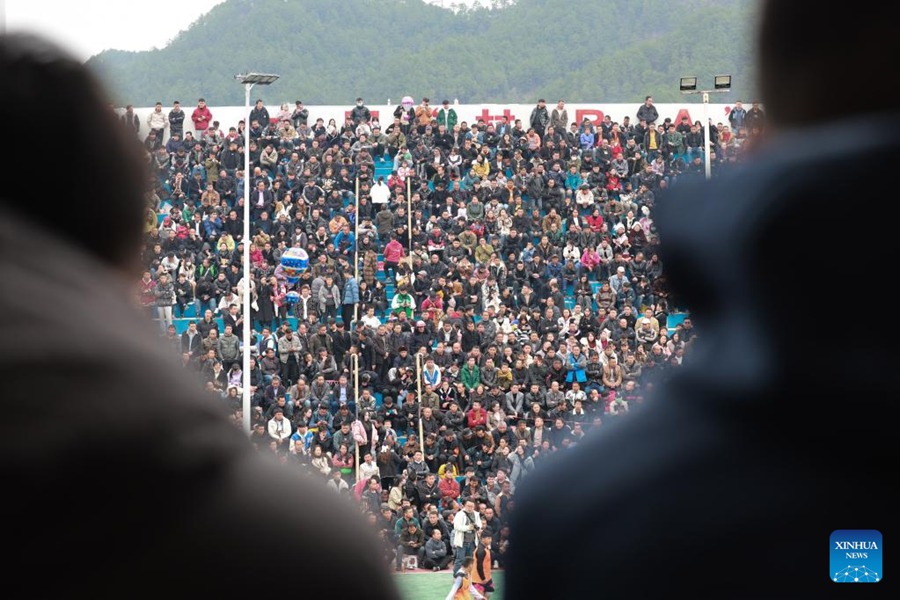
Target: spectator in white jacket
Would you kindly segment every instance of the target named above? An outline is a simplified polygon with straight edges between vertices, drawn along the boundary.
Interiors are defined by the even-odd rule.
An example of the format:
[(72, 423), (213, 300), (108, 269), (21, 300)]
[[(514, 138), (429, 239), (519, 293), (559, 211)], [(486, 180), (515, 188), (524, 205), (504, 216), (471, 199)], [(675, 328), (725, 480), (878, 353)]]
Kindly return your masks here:
[(292, 434), (292, 430), (290, 422), (284, 418), (284, 414), (283, 409), (276, 407), (273, 418), (268, 421), (267, 428), (269, 436), (278, 442), (280, 446), (285, 444)]
[(164, 134), (169, 125), (168, 116), (162, 111), (162, 102), (157, 102), (154, 109), (147, 117), (146, 121), (149, 127), (150, 131), (156, 133), (156, 139), (161, 143), (163, 140)]
[(456, 513), (453, 519), (453, 535), (452, 544), (455, 554), (454, 572), (458, 571), (462, 564), (464, 558), (473, 556), (478, 532), (482, 527), (481, 515), (475, 509), (475, 502), (471, 499), (466, 499), (463, 509)]
[(379, 176), (377, 181), (370, 191), (371, 200), (373, 204), (385, 204), (389, 201), (391, 193), (390, 188), (385, 184), (383, 176)]

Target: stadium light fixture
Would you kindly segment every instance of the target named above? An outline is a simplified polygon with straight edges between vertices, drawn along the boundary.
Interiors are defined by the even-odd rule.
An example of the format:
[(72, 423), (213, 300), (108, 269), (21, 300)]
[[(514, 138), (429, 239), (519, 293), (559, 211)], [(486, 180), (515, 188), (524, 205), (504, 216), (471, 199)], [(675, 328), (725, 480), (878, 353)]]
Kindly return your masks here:
[(698, 78), (694, 76), (689, 77), (684, 77), (680, 78), (680, 91), (683, 93), (691, 93), (696, 92), (697, 88), (697, 84)]
[(710, 145), (711, 125), (708, 115), (709, 93), (722, 93), (730, 91), (732, 78), (731, 75), (718, 75), (714, 77), (714, 85), (712, 90), (702, 90), (698, 89), (698, 77), (694, 76), (681, 77), (679, 84), (681, 93), (686, 94), (702, 94), (704, 118), (704, 150), (705, 176), (708, 181), (711, 177), (711, 166)]
[(251, 73), (241, 74), (235, 75), (235, 79), (243, 84), (260, 85), (268, 85), (274, 83), (280, 76), (275, 74)]
[[(250, 255), (250, 166), (249, 139), (245, 139), (244, 157), (243, 230), (243, 277), (244, 287), (243, 291), (242, 324), (242, 374), (243, 380), (242, 403), (242, 418), (244, 430), (249, 434), (251, 425), (250, 367), (251, 321), (251, 301), (250, 284), (251, 280)], [(278, 74), (252, 73), (234, 75), (234, 78), (245, 87), (245, 135), (249, 137), (250, 92), (255, 85), (270, 85), (280, 78)]]

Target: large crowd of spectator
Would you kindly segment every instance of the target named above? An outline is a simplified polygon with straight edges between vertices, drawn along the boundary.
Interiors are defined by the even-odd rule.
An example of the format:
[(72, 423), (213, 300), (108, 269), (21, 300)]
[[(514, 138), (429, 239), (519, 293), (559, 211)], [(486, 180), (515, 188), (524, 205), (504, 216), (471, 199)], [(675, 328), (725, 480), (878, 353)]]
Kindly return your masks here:
[[(260, 99), (245, 122), (222, 126), (202, 98), (193, 109), (157, 107), (142, 123), (128, 106), (121, 119), (142, 139), (155, 186), (148, 194), (144, 275), (138, 285), (138, 301), (156, 319), (185, 368), (196, 372), (215, 401), (224, 402), (240, 425), (243, 384), (248, 380), (252, 397), (251, 442), (286, 465), (321, 477), (337, 492), (353, 496), (381, 533), (387, 557), (401, 569), (405, 555), (417, 555), (419, 566), (442, 569), (475, 551), (476, 527), (492, 531), (493, 558), (502, 566), (516, 487), (537, 465), (636, 405), (681, 363), (695, 333), (689, 317), (669, 328), (669, 314), (684, 308), (668, 289), (652, 212), (660, 194), (684, 178), (704, 175), (703, 123), (661, 121), (649, 96), (631, 119), (571, 122), (563, 100), (549, 108), (542, 99), (525, 120), (464, 123), (449, 102), (398, 105), (390, 122), (376, 122), (361, 98), (342, 124), (317, 118), (299, 102), (271, 114)], [(725, 123), (710, 126), (713, 174), (736, 161), (753, 146), (766, 118), (757, 104), (746, 110), (737, 102)], [(306, 249), (311, 263), (298, 282), (290, 283), (279, 267), (281, 255), (291, 246)], [(251, 239), (243, 239), (244, 189), (250, 185)], [(243, 246), (248, 243), (253, 272), (245, 279), (242, 269)], [(242, 373), (242, 350), (253, 352), (249, 377)], [(244, 318), (252, 319), (253, 340), (241, 339)], [(251, 294), (252, 315), (241, 312), (246, 293)], [(244, 173), (244, 153), (249, 152), (250, 174)]]

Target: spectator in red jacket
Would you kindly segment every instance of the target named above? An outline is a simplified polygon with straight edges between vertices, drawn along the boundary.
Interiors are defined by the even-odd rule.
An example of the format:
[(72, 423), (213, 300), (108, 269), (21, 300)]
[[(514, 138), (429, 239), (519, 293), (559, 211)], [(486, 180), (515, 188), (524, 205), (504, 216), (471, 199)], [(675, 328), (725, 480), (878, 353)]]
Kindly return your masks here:
[(467, 413), (467, 423), (468, 427), (473, 429), (478, 425), (487, 426), (487, 411), (482, 406), (480, 401), (476, 400), (472, 404), (472, 408)]
[(209, 127), (213, 117), (211, 112), (206, 103), (204, 98), (199, 98), (197, 106), (192, 113), (191, 118), (198, 136), (206, 132)]
[(460, 494), (460, 487), (454, 475), (455, 470), (450, 465), (444, 470), (444, 475), (438, 485), (442, 508), (446, 509), (455, 507)]

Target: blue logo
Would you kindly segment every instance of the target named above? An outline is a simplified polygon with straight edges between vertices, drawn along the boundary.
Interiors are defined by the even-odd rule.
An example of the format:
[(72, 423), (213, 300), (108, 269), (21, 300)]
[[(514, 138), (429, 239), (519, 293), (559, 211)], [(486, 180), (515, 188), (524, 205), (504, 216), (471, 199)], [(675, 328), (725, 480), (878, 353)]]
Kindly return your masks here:
[(837, 583), (876, 583), (881, 581), (883, 577), (883, 559), (882, 534), (876, 530), (834, 530), (830, 537), (830, 579)]

